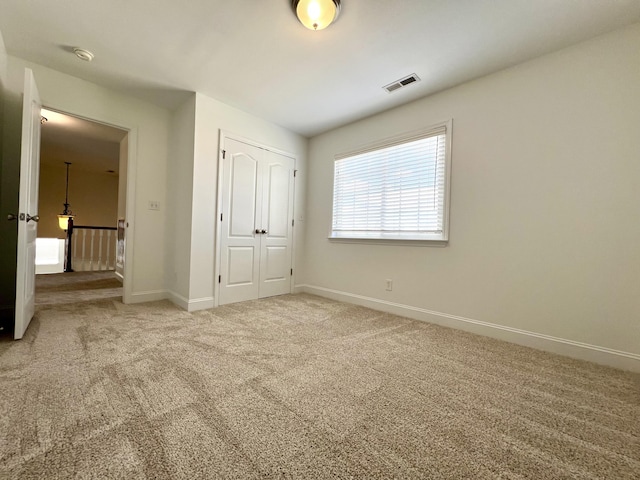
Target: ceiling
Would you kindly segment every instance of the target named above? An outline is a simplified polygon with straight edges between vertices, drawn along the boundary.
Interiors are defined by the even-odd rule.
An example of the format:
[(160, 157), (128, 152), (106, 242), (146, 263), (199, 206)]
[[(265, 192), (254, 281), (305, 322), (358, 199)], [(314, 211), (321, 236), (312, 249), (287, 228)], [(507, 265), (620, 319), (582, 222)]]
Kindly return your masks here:
[(70, 170), (75, 171), (79, 170), (101, 174), (119, 175), (119, 164), (120, 141), (127, 135), (127, 131), (76, 117), (49, 110), (43, 109), (41, 113), (47, 120), (41, 126), (41, 164), (65, 168), (65, 162), (71, 162)]
[[(173, 0), (2, 0), (0, 7), (0, 27), (8, 53), (169, 108), (175, 108), (190, 92), (197, 91), (309, 137), (330, 129), (496, 71), (632, 23), (640, 21), (640, 0), (342, 0), (342, 12), (336, 23), (325, 30), (316, 32), (305, 29), (295, 18), (289, 0), (194, 0), (184, 3)], [(390, 94), (381, 87), (415, 72), (422, 80)], [(96, 58), (90, 63), (77, 59), (70, 51), (76, 46), (92, 51)]]

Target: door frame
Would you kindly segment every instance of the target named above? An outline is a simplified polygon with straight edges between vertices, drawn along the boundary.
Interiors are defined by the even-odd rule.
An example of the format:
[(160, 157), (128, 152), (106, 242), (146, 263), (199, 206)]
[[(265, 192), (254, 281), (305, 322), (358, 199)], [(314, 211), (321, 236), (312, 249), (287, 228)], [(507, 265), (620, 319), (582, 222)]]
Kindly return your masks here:
[[(255, 147), (294, 159), (294, 172), (298, 164), (298, 159), (296, 155), (290, 152), (273, 147), (225, 130), (219, 129), (219, 135), (218, 161), (217, 168), (217, 188), (216, 213), (214, 220), (215, 228), (214, 257), (214, 307), (219, 307), (220, 284), (217, 280), (221, 274), (220, 270), (221, 258), (221, 240), (220, 217), (222, 213), (223, 167), (223, 152), (225, 149), (225, 141), (227, 138), (254, 146)], [(295, 241), (296, 233), (295, 224), (292, 233), (291, 264), (294, 273), (290, 278), (289, 292), (292, 293), (294, 288), (296, 271), (295, 260)], [(294, 178), (293, 187), (293, 209), (292, 218), (295, 219), (296, 211), (295, 193), (296, 183)]]
[(127, 177), (125, 192), (126, 197), (125, 202), (125, 247), (124, 264), (123, 287), (123, 296), (122, 300), (124, 304), (132, 303), (133, 298), (133, 273), (135, 216), (135, 191), (137, 156), (137, 149), (138, 131), (137, 126), (102, 116), (88, 116), (71, 109), (52, 103), (43, 104), (43, 108), (63, 114), (127, 131), (128, 140)]

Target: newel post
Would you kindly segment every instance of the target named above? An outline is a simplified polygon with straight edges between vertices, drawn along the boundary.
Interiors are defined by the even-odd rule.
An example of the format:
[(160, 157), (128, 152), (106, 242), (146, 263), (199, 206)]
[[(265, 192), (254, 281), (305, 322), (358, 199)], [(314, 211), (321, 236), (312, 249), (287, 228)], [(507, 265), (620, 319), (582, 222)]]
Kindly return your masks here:
[(72, 265), (72, 246), (73, 224), (73, 217), (70, 217), (68, 220), (67, 238), (66, 241), (67, 245), (66, 246), (66, 256), (65, 267), (64, 272), (73, 272)]

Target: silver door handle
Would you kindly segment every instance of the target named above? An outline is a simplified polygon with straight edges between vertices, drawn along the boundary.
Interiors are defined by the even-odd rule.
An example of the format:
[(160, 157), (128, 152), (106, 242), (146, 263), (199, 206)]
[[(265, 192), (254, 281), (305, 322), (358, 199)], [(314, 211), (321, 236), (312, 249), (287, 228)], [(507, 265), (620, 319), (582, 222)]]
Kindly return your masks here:
[(39, 223), (39, 215), (30, 216), (28, 213), (26, 217), (26, 222), (28, 222), (32, 220), (37, 223), (38, 221)]
[(267, 231), (263, 229), (262, 229), (260, 233), (263, 234), (267, 234)]
[(19, 219), (17, 218), (19, 217), (15, 214), (8, 214), (7, 216), (7, 220), (11, 221)]

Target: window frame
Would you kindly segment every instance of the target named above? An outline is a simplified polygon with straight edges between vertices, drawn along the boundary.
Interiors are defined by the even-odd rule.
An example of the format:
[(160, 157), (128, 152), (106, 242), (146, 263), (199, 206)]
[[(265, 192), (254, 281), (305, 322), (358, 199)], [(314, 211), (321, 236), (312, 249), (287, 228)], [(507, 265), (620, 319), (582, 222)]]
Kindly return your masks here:
[[(451, 174), (451, 157), (452, 119), (450, 119), (430, 126), (377, 141), (335, 155), (333, 165), (333, 180), (331, 216), (328, 239), (332, 242), (376, 244), (426, 246), (447, 246), (449, 241)], [(335, 181), (336, 162), (350, 157), (402, 144), (436, 135), (444, 129), (445, 134), (444, 175), (444, 189), (442, 213), (442, 234), (436, 234), (430, 235), (426, 234), (417, 236), (410, 234), (405, 235), (396, 233), (386, 234), (381, 232), (371, 235), (340, 235), (333, 231), (333, 223), (336, 182)]]

